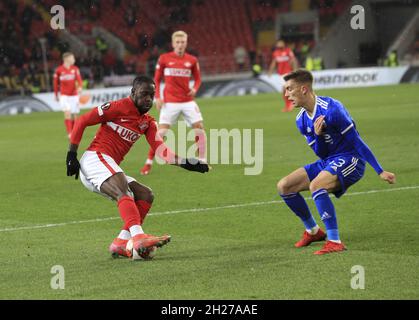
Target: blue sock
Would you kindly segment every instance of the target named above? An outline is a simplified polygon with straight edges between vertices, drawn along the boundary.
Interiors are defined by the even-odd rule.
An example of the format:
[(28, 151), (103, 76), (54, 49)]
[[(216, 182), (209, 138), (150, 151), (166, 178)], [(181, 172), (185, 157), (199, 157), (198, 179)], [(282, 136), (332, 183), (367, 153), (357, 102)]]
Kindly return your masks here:
[(284, 201), (293, 212), (301, 219), (305, 226), (306, 230), (310, 230), (317, 225), (308, 207), (306, 202), (300, 193), (291, 193), (287, 194), (280, 195)]
[(315, 203), (321, 218), (326, 227), (327, 235), (328, 240), (336, 241), (340, 241), (338, 229), (336, 214), (334, 206), (330, 198), (326, 189), (320, 189), (312, 193), (312, 197)]

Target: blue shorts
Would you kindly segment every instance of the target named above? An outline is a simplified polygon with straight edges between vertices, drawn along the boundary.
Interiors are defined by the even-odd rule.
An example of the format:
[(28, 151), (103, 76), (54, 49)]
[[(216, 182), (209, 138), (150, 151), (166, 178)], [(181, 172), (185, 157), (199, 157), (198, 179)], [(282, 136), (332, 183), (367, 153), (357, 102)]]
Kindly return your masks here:
[(332, 193), (338, 198), (344, 194), (350, 186), (354, 184), (361, 179), (364, 174), (365, 170), (365, 161), (359, 158), (355, 157), (351, 155), (339, 155), (341, 156), (332, 157), (325, 160), (319, 160), (311, 164), (303, 166), (307, 173), (310, 181), (316, 178), (318, 174), (322, 171), (328, 171), (333, 175), (337, 175), (341, 185), (341, 190)]

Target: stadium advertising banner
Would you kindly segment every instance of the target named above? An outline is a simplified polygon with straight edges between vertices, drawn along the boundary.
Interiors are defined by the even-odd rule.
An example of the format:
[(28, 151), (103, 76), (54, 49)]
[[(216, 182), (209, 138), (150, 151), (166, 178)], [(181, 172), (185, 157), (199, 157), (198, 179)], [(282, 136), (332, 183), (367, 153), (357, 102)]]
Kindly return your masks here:
[[(13, 96), (0, 100), (0, 115), (13, 115), (21, 113), (27, 113), (45, 111), (60, 111), (62, 110), (58, 101), (56, 101), (54, 93), (50, 92), (51, 93), (43, 93), (35, 94), (32, 96)], [(116, 100), (126, 97), (130, 94), (131, 86), (125, 86), (123, 87), (103, 88), (99, 89), (83, 90), (79, 100), (81, 110), (82, 109), (88, 109), (102, 104), (109, 101)]]
[[(344, 88), (359, 87), (388, 85), (400, 83), (403, 76), (409, 68), (408, 66), (401, 66), (399, 67), (381, 67), (359, 68), (337, 69), (333, 69), (317, 71), (312, 72), (315, 79), (314, 88), (319, 89)], [(280, 92), (282, 89), (282, 83), (280, 78), (277, 74), (270, 77), (263, 75), (259, 78), (268, 83)]]
[[(94, 107), (102, 104), (109, 101), (116, 100), (126, 97), (130, 94), (131, 87), (127, 86), (122, 87), (118, 87), (95, 89), (87, 90), (83, 90), (83, 91), (80, 97), (80, 105), (81, 109), (86, 109)], [(35, 98), (43, 102), (49, 106), (52, 110), (57, 111), (61, 111), (61, 108), (59, 104), (55, 99), (54, 93), (41, 93), (33, 95)]]
[[(397, 84), (408, 74), (409, 66), (402, 66), (400, 67), (379, 67), (344, 69), (334, 69), (318, 71), (314, 71), (315, 82), (314, 89), (320, 89), (342, 88), (375, 86)], [(197, 96), (202, 97), (230, 96), (265, 93), (282, 91), (282, 83), (280, 77), (277, 75), (268, 76), (264, 74), (257, 78), (204, 82)], [(61, 111), (61, 107), (55, 99), (54, 93), (42, 93), (31, 96), (15, 96), (9, 97), (0, 101), (0, 115), (9, 115), (42, 111)], [(80, 98), (80, 109), (87, 109), (97, 106), (109, 101), (120, 99), (129, 95), (131, 89), (130, 85), (117, 87), (84, 90)], [(164, 90), (164, 83), (160, 88)]]

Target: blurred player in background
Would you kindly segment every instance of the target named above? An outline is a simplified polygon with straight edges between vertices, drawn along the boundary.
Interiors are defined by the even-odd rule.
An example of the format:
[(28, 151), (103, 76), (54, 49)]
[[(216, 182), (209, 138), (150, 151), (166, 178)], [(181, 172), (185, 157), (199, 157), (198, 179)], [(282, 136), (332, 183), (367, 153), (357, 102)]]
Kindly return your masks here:
[[(69, 149), (66, 160), (67, 170), (67, 176), (75, 175), (76, 180), (80, 176), (82, 182), (87, 189), (100, 194), (117, 202), (118, 209), (122, 218), (124, 225), (118, 236), (112, 243), (109, 249), (113, 256), (120, 256), (132, 257), (135, 251), (143, 258), (148, 258), (150, 252), (170, 241), (170, 236), (166, 235), (159, 237), (146, 234), (141, 227), (153, 201), (153, 194), (150, 188), (137, 182), (134, 178), (127, 176), (119, 166), (125, 156), (133, 145), (144, 134), (150, 146), (159, 156), (170, 164), (177, 165), (187, 170), (204, 173), (209, 170), (208, 165), (200, 163), (195, 159), (181, 159), (170, 150), (166, 146), (158, 134), (155, 120), (148, 113), (153, 104), (155, 92), (155, 83), (150, 77), (140, 76), (134, 79), (130, 97), (106, 103), (93, 109), (79, 118), (76, 122), (71, 135)], [(85, 128), (97, 124), (101, 124), (92, 142), (81, 158), (79, 163), (77, 157), (77, 150)], [(131, 238), (133, 242), (132, 250), (127, 249), (127, 243)]]
[(82, 88), (82, 80), (79, 69), (75, 64), (75, 57), (73, 53), (69, 52), (65, 52), (62, 57), (64, 63), (57, 68), (54, 74), (54, 79), (53, 83), (55, 98), (60, 104), (64, 113), (64, 122), (69, 138), (71, 133), (72, 129), (80, 111), (79, 106), (79, 98)]
[[(198, 157), (200, 161), (206, 162), (205, 148), (206, 144), (206, 138), (203, 124), (203, 120), (198, 104), (193, 100), (201, 84), (201, 79), (198, 61), (195, 56), (186, 53), (187, 43), (187, 34), (182, 31), (177, 31), (172, 34), (172, 42), (173, 52), (162, 54), (159, 58), (156, 67), (154, 79), (156, 84), (156, 108), (160, 111), (159, 126), (159, 133), (163, 138), (169, 128), (177, 122), (181, 113), (188, 126), (192, 126), (195, 131), (195, 141), (197, 145)], [(148, 155), (145, 165), (140, 171), (142, 175), (146, 175), (150, 173), (155, 154), (153, 149), (150, 149)], [(164, 79), (165, 85), (163, 99), (160, 95), (160, 84)], [(189, 84), (192, 75), (194, 80), (194, 86), (190, 89)]]
[[(370, 149), (362, 140), (356, 128), (355, 123), (341, 102), (329, 97), (320, 97), (315, 94), (312, 88), (313, 76), (308, 70), (300, 69), (284, 76), (286, 95), (295, 107), (302, 107), (296, 119), (297, 126), (300, 132), (306, 139), (307, 144), (312, 148), (320, 160), (296, 170), (279, 181), (277, 186), (281, 197), (288, 206), (302, 221), (306, 229), (301, 240), (296, 243), (295, 247), (302, 247), (307, 246), (316, 241), (328, 240), (322, 249), (314, 253), (318, 255), (341, 251), (346, 249), (339, 236), (335, 209), (328, 193), (334, 193), (337, 198), (343, 195), (349, 187), (361, 179), (364, 174), (366, 161), (370, 164), (382, 180), (394, 184), (396, 179), (393, 173), (384, 171)], [(326, 235), (319, 227), (315, 221), (304, 199), (299, 192), (309, 189), (320, 216), (326, 228)]]
[[(286, 46), (285, 42), (282, 40), (278, 40), (276, 44), (276, 48), (272, 53), (272, 60), (268, 72), (268, 76), (271, 76), (274, 71), (276, 66), (282, 85), (284, 85), (283, 76), (297, 69), (298, 65), (297, 61), (293, 52), (290, 48)], [(287, 99), (285, 95), (285, 88), (283, 88), (283, 99), (285, 103), (285, 106), (282, 111), (284, 112), (288, 112), (293, 110), (293, 106), (292, 102)]]

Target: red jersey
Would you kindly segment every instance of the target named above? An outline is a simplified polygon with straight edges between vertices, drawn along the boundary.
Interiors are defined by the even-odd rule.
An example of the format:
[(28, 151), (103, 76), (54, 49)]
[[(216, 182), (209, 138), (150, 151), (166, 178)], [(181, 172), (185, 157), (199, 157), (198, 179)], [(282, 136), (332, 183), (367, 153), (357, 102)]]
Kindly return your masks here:
[(278, 48), (273, 51), (272, 56), (272, 60), (273, 58), (276, 62), (277, 67), (277, 71), (279, 75), (284, 75), (288, 73), (292, 72), (292, 66), (291, 62), (295, 57), (293, 52), (290, 48), (286, 47), (287, 48), (280, 49)]
[(197, 92), (201, 84), (201, 79), (198, 61), (195, 56), (185, 53), (182, 57), (177, 55), (173, 50), (172, 52), (163, 54), (160, 56), (156, 66), (154, 79), (156, 84), (156, 98), (160, 100), (160, 83), (164, 76), (165, 86), (163, 96), (163, 102), (188, 102), (194, 99), (192, 96), (188, 95), (190, 91), (189, 82), (193, 75), (194, 81), (194, 88)]
[[(78, 94), (77, 89), (78, 87), (82, 87), (82, 80), (78, 66), (74, 66), (74, 65), (67, 69), (64, 65), (60, 65), (56, 70), (54, 74), (54, 78), (53, 82), (54, 90), (55, 95), (57, 95), (59, 89), (61, 95), (73, 96)], [(76, 84), (77, 81), (77, 86)]]
[[(165, 142), (157, 135), (157, 125), (154, 118), (147, 113), (143, 115), (140, 114), (131, 98), (127, 97), (116, 101), (106, 103), (93, 109), (76, 120), (75, 125), (72, 131), (70, 140), (71, 144), (80, 144), (85, 127), (101, 123), (101, 125), (97, 132), (95, 137), (87, 150), (92, 151), (97, 151), (112, 157), (118, 165), (123, 159), (135, 142), (144, 134), (148, 142), (154, 151)], [(157, 150), (165, 153), (163, 156), (159, 151), (158, 155), (169, 162), (173, 160), (174, 155), (167, 147)]]

